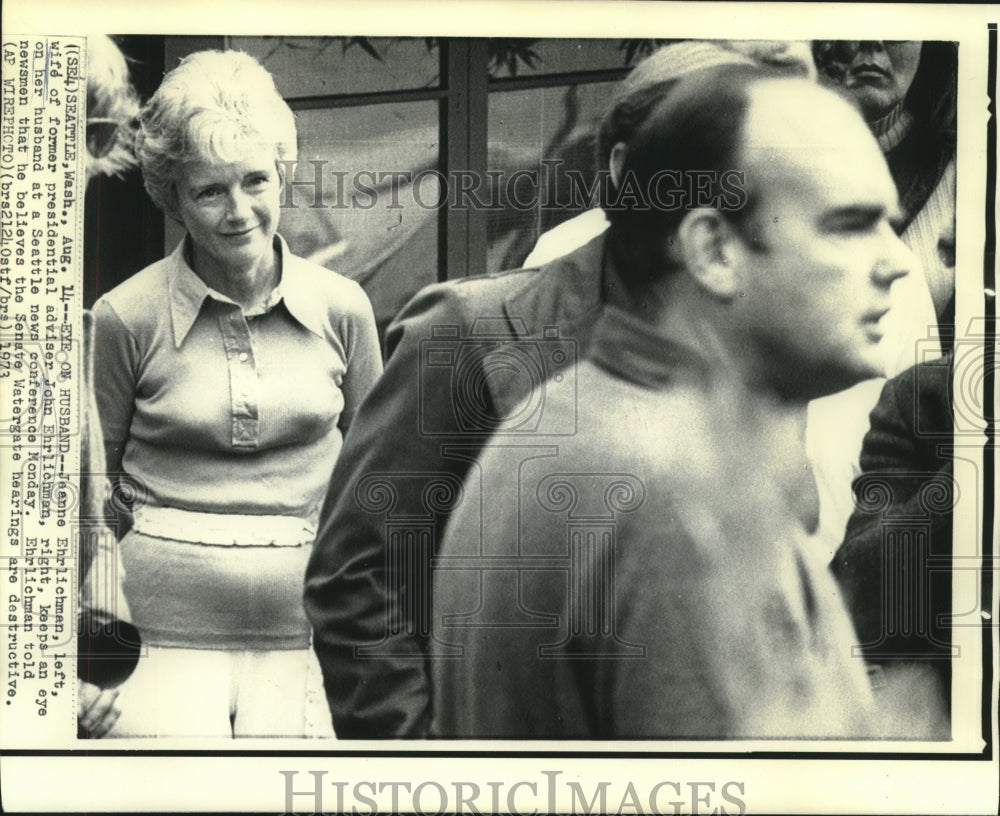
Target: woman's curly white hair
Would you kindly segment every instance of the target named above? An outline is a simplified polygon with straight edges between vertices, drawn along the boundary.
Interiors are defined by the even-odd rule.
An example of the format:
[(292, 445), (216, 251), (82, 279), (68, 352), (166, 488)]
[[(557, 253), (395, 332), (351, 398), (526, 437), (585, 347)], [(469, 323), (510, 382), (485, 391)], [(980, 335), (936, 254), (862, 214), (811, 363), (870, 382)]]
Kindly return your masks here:
[(294, 161), (297, 156), (297, 136), (294, 115), (276, 89), (272, 76), (252, 57), (241, 51), (212, 51), (194, 52), (167, 74), (154, 95), (140, 112), (136, 148), (147, 192), (155, 203), (169, 215), (177, 219), (177, 183), (180, 167), (186, 163), (200, 161), (233, 161), (247, 144), (265, 144), (274, 148), (277, 173), (284, 180), (284, 161)]

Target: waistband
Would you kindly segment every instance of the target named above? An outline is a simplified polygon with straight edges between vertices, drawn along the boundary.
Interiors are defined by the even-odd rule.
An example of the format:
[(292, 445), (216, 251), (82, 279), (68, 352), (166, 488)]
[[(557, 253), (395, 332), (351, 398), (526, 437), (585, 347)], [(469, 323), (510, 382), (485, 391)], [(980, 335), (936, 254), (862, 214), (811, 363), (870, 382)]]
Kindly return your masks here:
[(148, 536), (192, 543), (220, 546), (255, 546), (296, 547), (312, 544), (316, 534), (315, 526), (307, 520), (291, 516), (223, 514), (183, 510), (178, 508), (145, 506), (134, 511), (134, 530)]

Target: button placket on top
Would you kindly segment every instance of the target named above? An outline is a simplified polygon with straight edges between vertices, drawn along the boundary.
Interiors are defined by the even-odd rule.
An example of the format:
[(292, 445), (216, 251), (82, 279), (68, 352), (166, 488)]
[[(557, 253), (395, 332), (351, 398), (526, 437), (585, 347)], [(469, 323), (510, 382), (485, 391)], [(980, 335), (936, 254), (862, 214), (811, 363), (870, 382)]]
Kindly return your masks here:
[(219, 321), (228, 363), (231, 400), (231, 442), (234, 447), (257, 447), (260, 441), (259, 412), (260, 384), (248, 321), (238, 306), (229, 310), (228, 314), (221, 315)]

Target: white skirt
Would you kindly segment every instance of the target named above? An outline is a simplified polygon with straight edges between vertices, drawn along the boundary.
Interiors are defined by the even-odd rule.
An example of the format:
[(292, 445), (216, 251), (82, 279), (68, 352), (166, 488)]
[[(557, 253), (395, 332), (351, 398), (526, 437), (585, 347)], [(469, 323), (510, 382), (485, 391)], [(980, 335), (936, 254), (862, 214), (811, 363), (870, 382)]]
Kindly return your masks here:
[(121, 686), (118, 701), (121, 715), (108, 737), (212, 737), (223, 738), (246, 737), (333, 738), (334, 732), (323, 688), (320, 667), (312, 649), (278, 650), (214, 650), (147, 646), (132, 676)]

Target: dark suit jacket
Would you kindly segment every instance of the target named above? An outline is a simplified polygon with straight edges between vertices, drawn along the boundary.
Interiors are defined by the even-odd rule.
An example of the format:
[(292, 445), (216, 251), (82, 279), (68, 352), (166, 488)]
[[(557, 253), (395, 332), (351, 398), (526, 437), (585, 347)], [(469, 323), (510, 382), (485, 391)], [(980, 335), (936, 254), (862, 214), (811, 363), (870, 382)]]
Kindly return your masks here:
[(887, 382), (872, 413), (870, 429), (864, 439), (860, 461), (863, 473), (855, 482), (856, 509), (849, 522), (845, 538), (831, 565), (840, 584), (866, 659), (876, 663), (909, 659), (932, 660), (947, 688), (949, 673), (950, 635), (945, 616), (951, 612), (951, 581), (953, 476), (953, 425), (950, 389), (952, 357), (948, 355), (941, 359), (916, 365)]
[[(545, 429), (544, 392), (538, 388), (566, 359), (553, 348), (573, 358), (583, 355), (601, 309), (606, 237), (601, 236), (571, 254), (542, 267), (433, 285), (418, 293), (387, 330), (385, 372), (356, 415), (333, 474), (305, 584), (305, 607), (311, 621), (335, 728), (341, 738), (425, 737), (430, 723), (428, 652), (437, 648), (430, 636), (430, 561), (468, 470), (494, 431), (506, 428), (512, 435)], [(520, 424), (502, 426), (499, 418), (513, 414)]]

